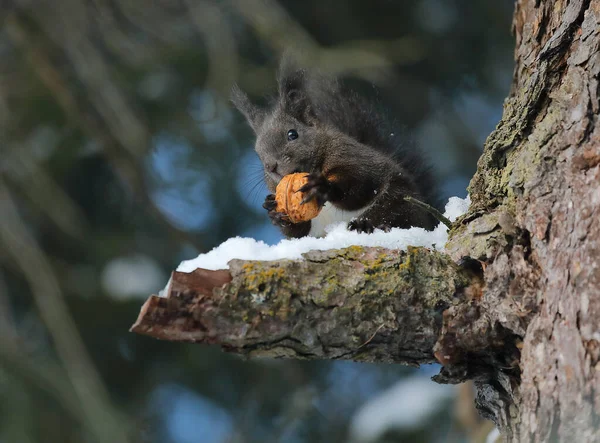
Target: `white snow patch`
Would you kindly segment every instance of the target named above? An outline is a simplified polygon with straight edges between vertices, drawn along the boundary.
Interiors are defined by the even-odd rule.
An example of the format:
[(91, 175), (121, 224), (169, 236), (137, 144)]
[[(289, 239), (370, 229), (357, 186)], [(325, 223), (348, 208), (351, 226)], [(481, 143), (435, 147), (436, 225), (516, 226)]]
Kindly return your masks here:
[[(298, 260), (302, 259), (302, 254), (312, 250), (323, 250), (344, 248), (355, 245), (360, 246), (383, 247), (391, 249), (404, 249), (408, 246), (418, 246), (443, 248), (447, 240), (447, 227), (441, 223), (432, 231), (427, 231), (422, 228), (414, 228), (405, 229), (393, 228), (389, 233), (378, 230), (371, 234), (354, 232), (348, 230), (345, 223), (339, 223), (328, 226), (326, 237), (318, 238), (308, 236), (298, 239), (282, 239), (278, 244), (270, 246), (263, 242), (248, 238), (237, 237), (229, 239), (209, 252), (191, 260), (183, 261), (176, 270), (180, 272), (191, 272), (198, 268), (213, 270), (228, 268), (228, 262), (233, 259), (270, 261), (284, 259), (291, 259)], [(456, 197), (451, 197), (445, 208), (445, 216), (453, 221), (468, 210), (470, 198), (463, 199)]]
[(488, 435), (486, 439), (486, 443), (496, 443), (501, 441), (501, 435), (498, 429), (494, 428)]
[(459, 217), (466, 213), (471, 203), (470, 196), (468, 196), (464, 199), (457, 197), (451, 197), (445, 207), (445, 215), (449, 220), (453, 222)]
[(427, 377), (419, 376), (414, 376), (397, 383), (367, 403), (354, 415), (350, 425), (350, 441), (365, 443), (376, 441), (387, 431), (393, 429), (413, 429), (421, 427), (430, 420), (432, 415), (441, 409), (455, 394), (454, 386), (436, 384)]

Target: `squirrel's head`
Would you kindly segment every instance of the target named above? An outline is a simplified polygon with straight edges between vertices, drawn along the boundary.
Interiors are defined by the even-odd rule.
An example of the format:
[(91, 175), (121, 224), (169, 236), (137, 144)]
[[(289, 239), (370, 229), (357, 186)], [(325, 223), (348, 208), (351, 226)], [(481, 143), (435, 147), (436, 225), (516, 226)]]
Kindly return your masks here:
[(232, 92), (232, 101), (246, 118), (256, 135), (255, 149), (260, 158), (265, 170), (265, 179), (269, 188), (272, 192), (282, 177), (293, 172), (317, 172), (322, 162), (321, 148), (326, 145), (327, 132), (318, 119), (311, 104), (307, 88), (307, 74), (305, 70), (292, 68), (289, 63), (283, 63), (278, 76), (278, 95), (274, 106), (267, 110), (253, 104), (245, 93), (235, 85)]

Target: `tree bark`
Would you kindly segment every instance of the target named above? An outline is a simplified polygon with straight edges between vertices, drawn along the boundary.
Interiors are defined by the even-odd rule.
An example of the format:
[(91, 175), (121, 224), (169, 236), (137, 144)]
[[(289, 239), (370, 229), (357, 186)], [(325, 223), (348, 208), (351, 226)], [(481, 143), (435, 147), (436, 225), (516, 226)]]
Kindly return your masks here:
[(491, 324), (484, 320), (476, 322), (482, 290), (481, 266), (466, 260), (457, 265), (446, 254), (421, 248), (409, 248), (407, 252), (377, 248), (351, 247), (343, 250), (313, 251), (305, 254), (303, 261), (284, 260), (271, 262), (230, 261), (230, 270), (210, 271), (199, 269), (191, 273), (174, 272), (165, 297), (151, 297), (143, 307), (133, 331), (168, 340), (219, 344), (227, 350), (251, 356), (341, 359), (400, 363), (414, 365), (439, 361), (452, 366), (453, 372), (446, 371), (439, 378), (447, 382), (459, 382), (483, 371), (483, 367), (508, 366), (515, 361), (513, 336), (501, 328), (490, 332)]
[(514, 31), (516, 38), (516, 66), (512, 91), (506, 102), (502, 121), (488, 139), (470, 188), (473, 204), (460, 229), (455, 232), (449, 246), (454, 256), (467, 255), (484, 260), (487, 264), (485, 275), (486, 287), (482, 302), (484, 309), (504, 327), (524, 338), (520, 364), (521, 376), (509, 391), (487, 388), (479, 391), (484, 403), (492, 396), (509, 398), (510, 414), (498, 414), (498, 409), (491, 408), (488, 413), (501, 425), (509, 441), (600, 441), (599, 421), (600, 341), (600, 130), (598, 126), (600, 55), (600, 0), (548, 1), (522, 0), (517, 2), (514, 18)]
[(598, 124), (600, 57), (600, 0), (546, 1), (518, 0), (515, 9), (516, 65), (511, 93), (505, 103), (503, 118), (486, 142), (477, 170), (469, 187), (472, 203), (468, 213), (454, 224), (445, 254), (417, 248), (404, 252), (363, 248), (309, 253), (302, 262), (232, 262), (230, 272), (213, 273), (202, 271), (186, 276), (175, 274), (168, 299), (150, 298), (132, 330), (164, 338), (223, 344), (225, 348), (248, 354), (308, 358), (346, 358), (419, 364), (437, 359), (444, 367), (437, 381), (454, 382), (475, 379), (479, 411), (497, 424), (508, 442), (570, 441), (583, 442), (600, 441), (600, 129)]

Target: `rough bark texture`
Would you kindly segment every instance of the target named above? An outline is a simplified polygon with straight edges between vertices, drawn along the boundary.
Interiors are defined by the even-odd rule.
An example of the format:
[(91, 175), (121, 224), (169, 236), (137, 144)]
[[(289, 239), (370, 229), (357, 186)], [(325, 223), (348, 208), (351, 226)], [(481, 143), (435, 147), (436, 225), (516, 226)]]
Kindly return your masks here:
[(490, 382), (479, 391), (482, 408), (500, 425), (509, 441), (599, 441), (600, 382), (600, 329), (600, 130), (598, 126), (600, 54), (600, 0), (547, 1), (523, 0), (517, 2), (514, 20), (516, 43), (516, 68), (511, 95), (506, 102), (502, 121), (488, 139), (470, 188), (473, 205), (448, 245), (455, 257), (467, 255), (487, 262), (482, 307), (490, 318), (524, 339), (520, 364), (521, 378), (507, 387)]
[[(600, 0), (517, 0), (514, 21), (516, 70), (501, 122), (488, 139), (469, 189), (473, 203), (468, 213), (454, 225), (446, 248), (449, 256), (417, 248), (404, 252), (360, 248), (307, 254), (305, 262), (233, 262), (230, 273), (204, 274), (193, 283), (175, 275), (170, 299), (150, 298), (133, 330), (165, 338), (218, 343), (241, 353), (309, 358), (344, 358), (411, 363), (429, 362), (435, 358), (445, 366), (437, 381), (457, 382), (470, 378), (475, 380), (479, 410), (499, 426), (507, 441), (600, 441), (600, 128), (598, 124), (600, 56)], [(465, 267), (454, 264), (463, 257), (470, 257)], [(477, 260), (483, 264), (483, 278), (477, 268)]]
[[(343, 250), (313, 251), (305, 255), (303, 261), (284, 260), (275, 262), (231, 261), (229, 271), (208, 271), (200, 269), (190, 274), (174, 272), (165, 297), (151, 297), (144, 306), (132, 330), (162, 339), (218, 344), (228, 350), (252, 356), (342, 359), (401, 363), (416, 365), (441, 360), (455, 371), (445, 373), (446, 381), (459, 381), (466, 378), (468, 373), (481, 372), (483, 366), (506, 365), (513, 357), (505, 350), (514, 349), (512, 336), (506, 336), (503, 330), (488, 332), (489, 323), (485, 321), (470, 323), (468, 328), (457, 331), (452, 322), (450, 312), (461, 313), (476, 312), (481, 295), (481, 268), (468, 262), (457, 265), (447, 255), (421, 248), (411, 248), (407, 251), (393, 251), (380, 248), (351, 247)], [(479, 359), (470, 359), (476, 347)]]

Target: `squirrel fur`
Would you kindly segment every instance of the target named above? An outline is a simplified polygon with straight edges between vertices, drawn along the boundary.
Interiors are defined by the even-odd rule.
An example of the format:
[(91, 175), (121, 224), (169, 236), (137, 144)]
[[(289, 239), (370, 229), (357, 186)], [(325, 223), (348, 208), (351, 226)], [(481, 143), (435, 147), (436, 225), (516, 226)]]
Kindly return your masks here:
[[(337, 79), (330, 78), (297, 67), (293, 60), (284, 57), (278, 73), (278, 93), (268, 108), (262, 108), (253, 104), (245, 93), (235, 85), (232, 92), (232, 101), (246, 118), (256, 135), (255, 149), (264, 167), (265, 181), (270, 192), (263, 205), (272, 221), (289, 238), (324, 235), (324, 225), (334, 221), (346, 221), (350, 229), (368, 233), (378, 228), (386, 230), (393, 227), (406, 228), (416, 226), (432, 230), (438, 223), (427, 211), (403, 200), (406, 195), (437, 207), (436, 186), (428, 166), (419, 152), (413, 147), (404, 147), (397, 132), (375, 107)], [(274, 197), (275, 188), (283, 176), (296, 172), (309, 172), (308, 182), (301, 190), (307, 194), (305, 200), (317, 199), (318, 204), (325, 205), (318, 217), (313, 220), (294, 224), (283, 214), (275, 211), (276, 204)]]

